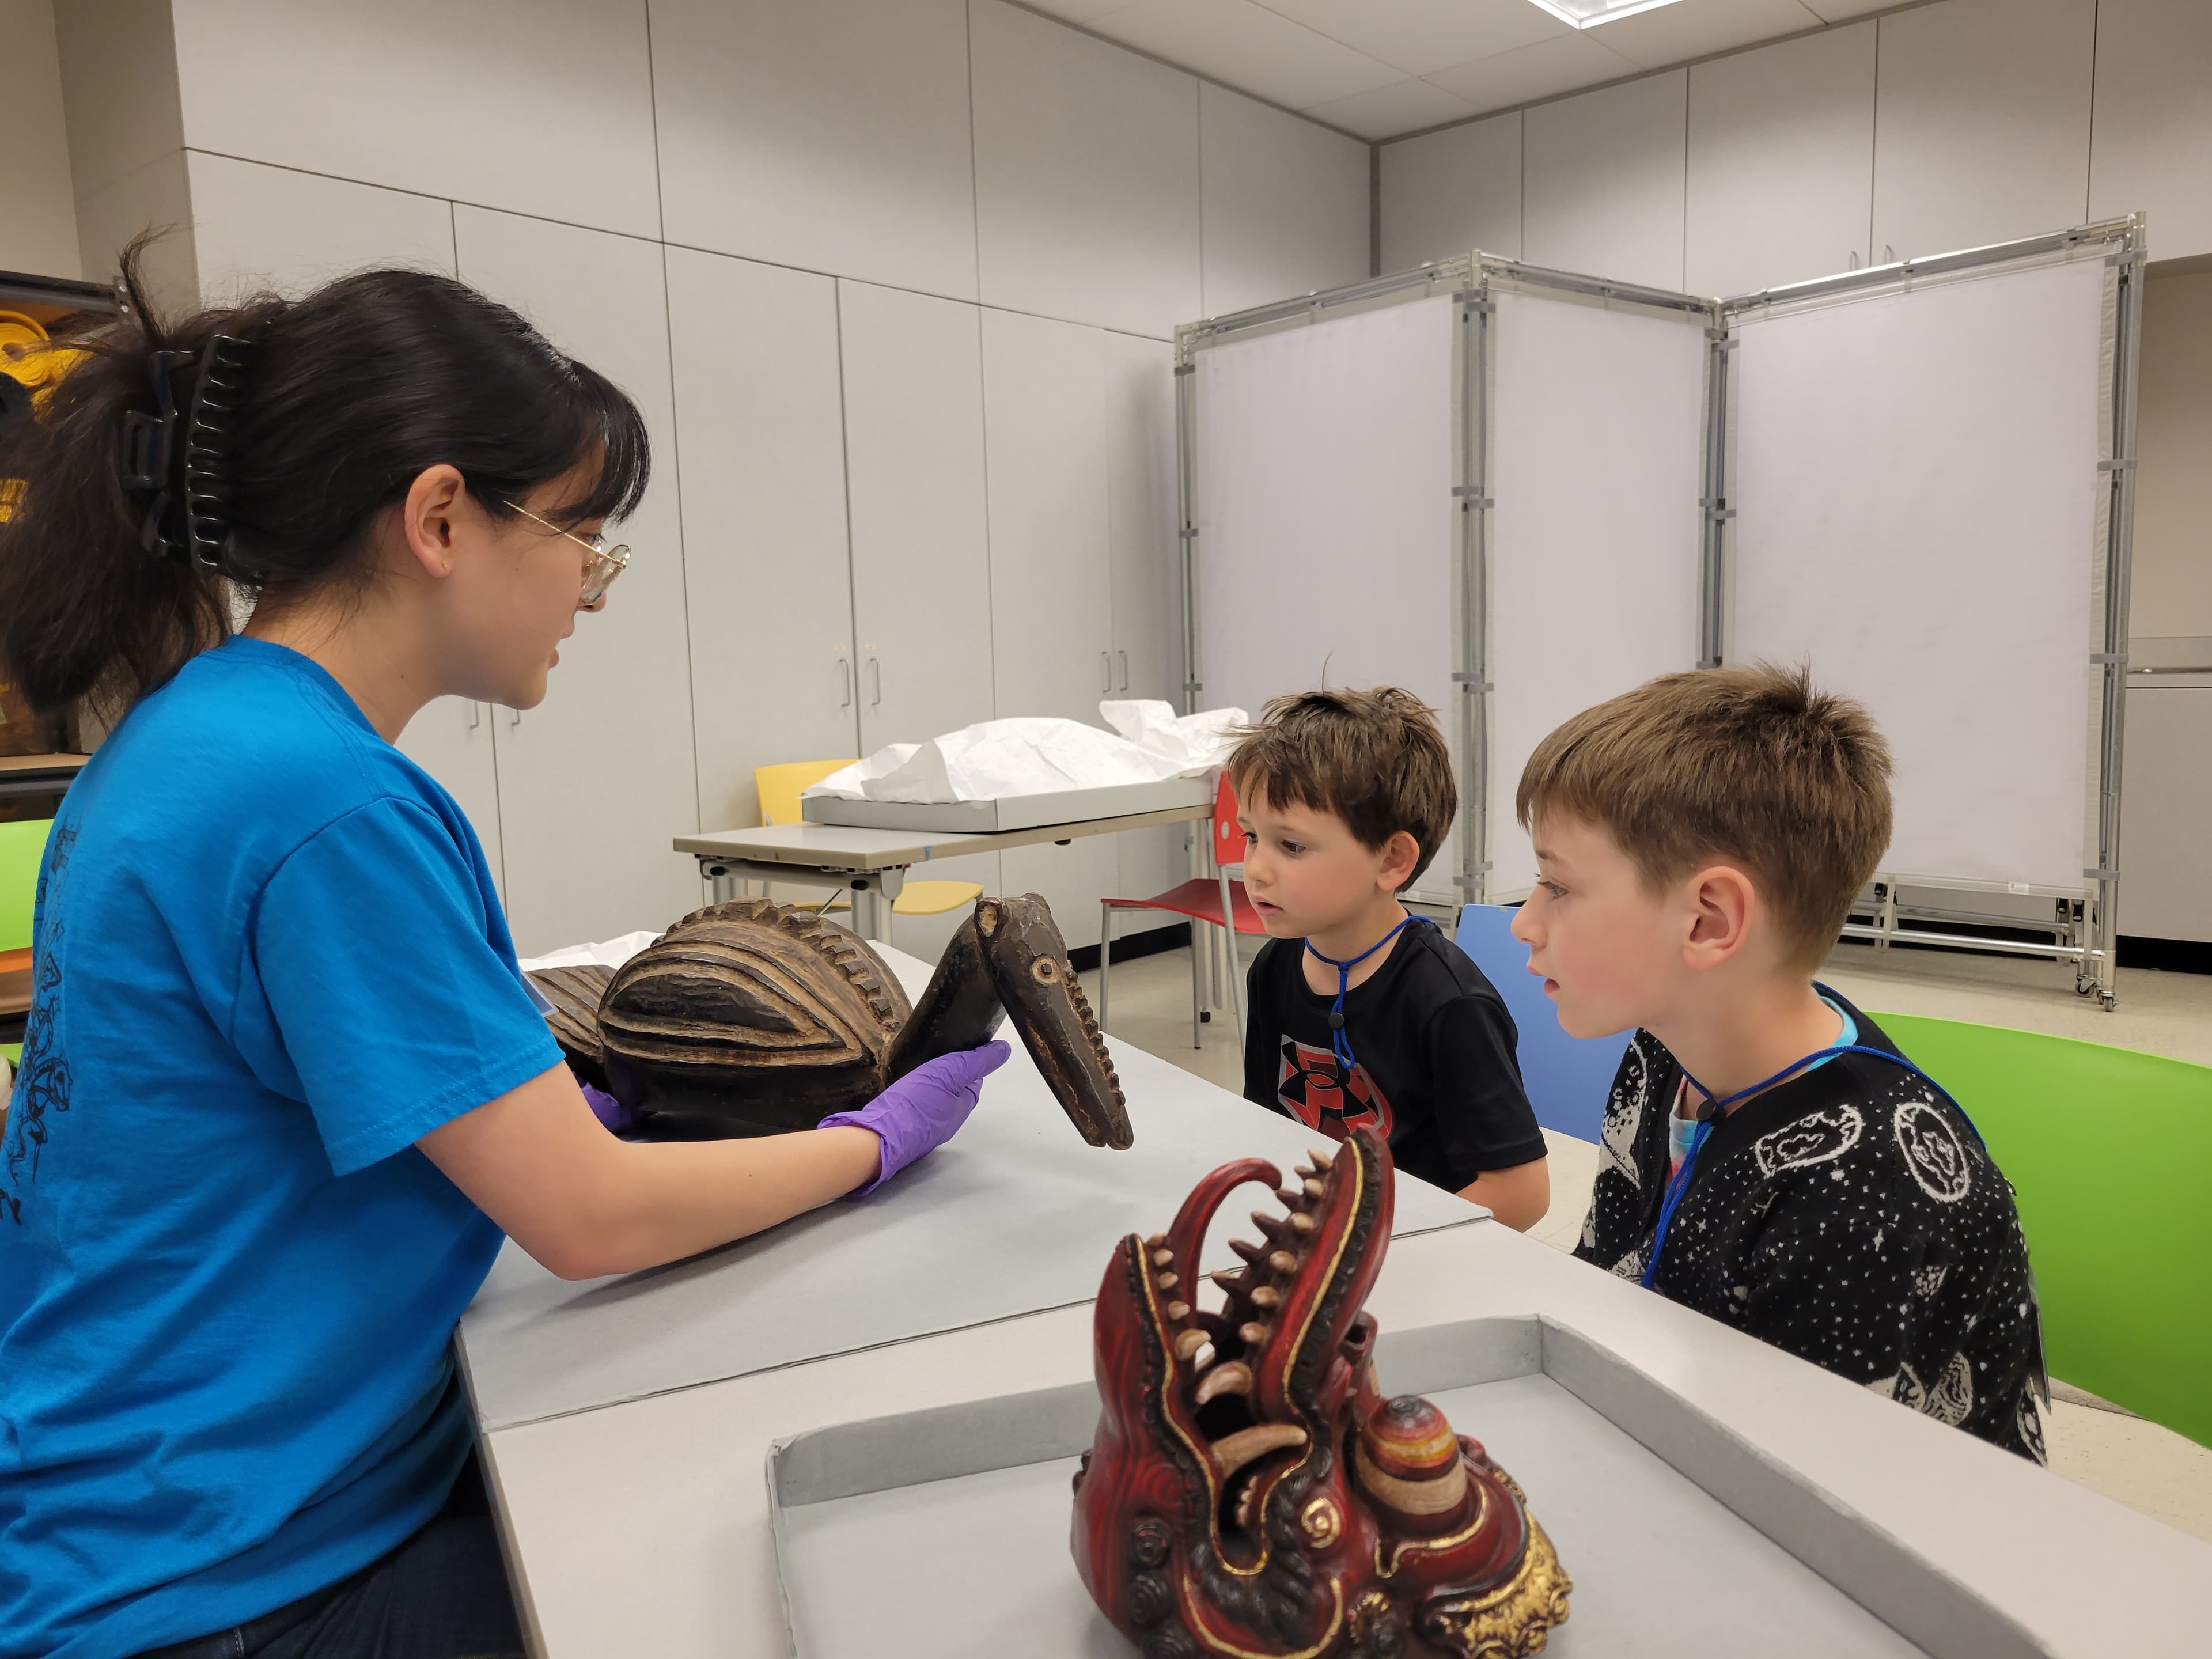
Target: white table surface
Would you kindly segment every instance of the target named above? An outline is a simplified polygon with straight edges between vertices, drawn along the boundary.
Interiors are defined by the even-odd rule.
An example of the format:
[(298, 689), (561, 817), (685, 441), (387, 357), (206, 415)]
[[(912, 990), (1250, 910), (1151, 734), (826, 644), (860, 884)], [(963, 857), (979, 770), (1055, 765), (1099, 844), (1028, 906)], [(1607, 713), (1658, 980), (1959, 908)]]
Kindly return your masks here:
[[(1273, 1159), (1285, 1176), (1322, 1138), (1148, 1054), (1109, 1038), (1135, 1138), (1126, 1152), (1088, 1146), (1060, 1109), (1019, 1040), (1007, 1029), (1012, 1055), (985, 1084), (981, 1103), (955, 1140), (865, 1200), (830, 1204), (754, 1238), (651, 1273), (576, 1282), (560, 1280), (509, 1242), (460, 1324), (456, 1342), (480, 1427), (491, 1430), (1039, 1310), (1091, 1303), (1115, 1243), (1164, 1228), (1202, 1170), (1246, 1156)], [(1472, 1223), (1488, 1212), (1417, 1179), (1400, 1177), (1393, 1228), (1399, 1234)], [(932, 969), (915, 957), (879, 945), (877, 951), (918, 1001)], [(1200, 1264), (1201, 1271), (1239, 1266), (1218, 1229)], [(1255, 1188), (1229, 1215), (1273, 1201)]]
[[(2203, 1656), (2212, 1650), (2212, 1547), (1984, 1443), (1484, 1219), (1395, 1240), (1369, 1309), (1388, 1331), (1491, 1315), (1544, 1313), (1612, 1349), (2009, 1613), (2060, 1656)], [(812, 1427), (1087, 1380), (1092, 1370), (1089, 1306), (1053, 1309), (489, 1431), (482, 1447), (533, 1651), (558, 1659), (637, 1653), (672, 1659), (783, 1653), (785, 1640), (763, 1474), (771, 1442)], [(1577, 1577), (1605, 1571), (1602, 1562), (1576, 1562)], [(869, 1582), (865, 1563), (855, 1565), (856, 1594)], [(1480, 1422), (1455, 1425), (1480, 1438)]]

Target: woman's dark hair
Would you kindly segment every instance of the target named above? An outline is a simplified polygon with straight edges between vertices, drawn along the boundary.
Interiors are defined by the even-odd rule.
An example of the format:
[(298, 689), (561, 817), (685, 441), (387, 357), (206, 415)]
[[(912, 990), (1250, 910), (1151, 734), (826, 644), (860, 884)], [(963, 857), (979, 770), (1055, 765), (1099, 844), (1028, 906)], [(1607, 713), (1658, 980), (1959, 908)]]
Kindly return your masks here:
[(295, 301), (266, 295), (167, 323), (148, 305), (139, 271), (143, 239), (125, 255), (121, 286), (128, 307), (112, 326), (68, 342), (89, 352), (60, 377), (35, 412), (0, 424), (0, 478), (22, 481), (11, 520), (0, 525), (0, 665), (35, 710), (52, 711), (86, 696), (112, 716), (165, 681), (191, 656), (227, 637), (234, 586), (283, 601), (363, 574), (370, 522), (434, 465), (455, 466), (483, 511), (505, 520), (531, 491), (596, 459), (591, 489), (559, 508), (566, 525), (627, 516), (642, 495), (649, 476), (649, 443), (638, 408), (608, 380), (558, 350), (513, 310), (450, 278), (419, 271), (381, 269), (345, 276)]

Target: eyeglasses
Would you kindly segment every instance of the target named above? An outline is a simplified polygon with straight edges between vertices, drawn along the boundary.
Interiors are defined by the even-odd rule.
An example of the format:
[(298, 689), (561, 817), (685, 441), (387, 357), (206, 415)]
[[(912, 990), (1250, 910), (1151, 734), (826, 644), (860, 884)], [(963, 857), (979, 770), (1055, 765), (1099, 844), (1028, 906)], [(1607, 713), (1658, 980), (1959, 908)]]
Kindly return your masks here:
[(597, 604), (629, 562), (630, 549), (626, 545), (608, 546), (602, 536), (581, 537), (550, 522), (509, 500), (503, 502), (512, 510), (546, 529), (574, 542), (589, 555), (584, 564), (580, 605), (587, 606)]

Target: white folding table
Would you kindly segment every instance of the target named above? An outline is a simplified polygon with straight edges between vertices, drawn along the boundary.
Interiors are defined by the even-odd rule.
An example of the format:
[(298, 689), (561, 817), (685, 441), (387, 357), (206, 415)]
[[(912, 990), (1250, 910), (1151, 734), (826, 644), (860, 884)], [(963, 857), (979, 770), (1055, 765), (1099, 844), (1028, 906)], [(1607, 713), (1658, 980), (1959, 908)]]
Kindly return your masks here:
[(856, 931), (872, 940), (888, 940), (890, 912), (912, 866), (941, 859), (1197, 821), (1211, 817), (1209, 803), (987, 833), (870, 829), (812, 823), (766, 826), (679, 836), (672, 841), (675, 850), (695, 856), (717, 902), (734, 898), (741, 880), (774, 881), (850, 890)]

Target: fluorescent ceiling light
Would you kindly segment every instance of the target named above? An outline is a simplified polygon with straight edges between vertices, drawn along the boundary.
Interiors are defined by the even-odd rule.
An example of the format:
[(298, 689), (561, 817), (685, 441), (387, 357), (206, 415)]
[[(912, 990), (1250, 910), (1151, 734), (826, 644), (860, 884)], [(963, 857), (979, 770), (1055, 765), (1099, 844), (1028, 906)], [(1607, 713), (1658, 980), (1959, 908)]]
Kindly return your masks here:
[(1670, 3), (1675, 0), (1531, 0), (1533, 3), (1577, 29), (1584, 29)]

